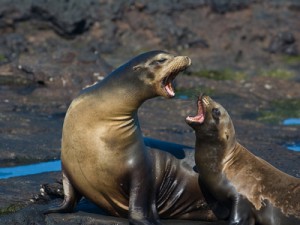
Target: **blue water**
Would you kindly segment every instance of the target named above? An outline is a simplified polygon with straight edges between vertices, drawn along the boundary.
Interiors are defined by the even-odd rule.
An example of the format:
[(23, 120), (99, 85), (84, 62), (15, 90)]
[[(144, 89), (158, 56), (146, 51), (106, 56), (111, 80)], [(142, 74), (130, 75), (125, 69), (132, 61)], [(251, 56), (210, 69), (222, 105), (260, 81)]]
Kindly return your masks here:
[(176, 98), (178, 98), (182, 100), (186, 100), (190, 98), (186, 95), (180, 95)]
[(283, 121), (283, 125), (300, 125), (300, 118), (290, 118), (286, 119)]
[(286, 147), (290, 150), (300, 152), (300, 144), (296, 144), (292, 145), (287, 145)]
[[(300, 125), (300, 118), (290, 118), (286, 119), (283, 121), (283, 125)], [(286, 145), (286, 146), (288, 150), (300, 152), (300, 142), (290, 145)]]
[(55, 160), (57, 161), (52, 161), (48, 162), (33, 164), (21, 166), (12, 167), (0, 168), (0, 179), (22, 176), (36, 174), (47, 172), (60, 171), (61, 169), (61, 161), (59, 160)]

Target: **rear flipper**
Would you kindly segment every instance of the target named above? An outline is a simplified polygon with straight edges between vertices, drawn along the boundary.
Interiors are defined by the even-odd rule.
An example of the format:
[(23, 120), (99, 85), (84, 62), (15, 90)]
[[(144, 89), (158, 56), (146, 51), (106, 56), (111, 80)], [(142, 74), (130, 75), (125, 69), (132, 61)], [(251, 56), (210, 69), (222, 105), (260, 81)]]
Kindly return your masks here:
[(82, 197), (75, 189), (70, 182), (66, 174), (63, 171), (63, 179), (64, 197), (64, 201), (57, 207), (50, 208), (45, 211), (44, 214), (55, 213), (65, 213), (72, 212), (81, 198)]

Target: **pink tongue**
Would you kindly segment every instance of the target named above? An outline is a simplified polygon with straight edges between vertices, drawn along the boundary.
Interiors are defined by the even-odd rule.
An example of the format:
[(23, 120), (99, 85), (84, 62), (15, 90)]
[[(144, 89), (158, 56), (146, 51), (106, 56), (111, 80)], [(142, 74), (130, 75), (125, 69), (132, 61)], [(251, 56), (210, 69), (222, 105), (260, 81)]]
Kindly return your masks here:
[(165, 86), (165, 88), (169, 95), (173, 97), (174, 95), (175, 97), (174, 89), (173, 91), (172, 85), (173, 84), (169, 83)]
[(195, 122), (202, 123), (203, 123), (204, 119), (204, 118), (203, 114), (199, 114), (201, 115), (197, 115), (193, 117), (190, 117), (189, 115), (188, 120)]

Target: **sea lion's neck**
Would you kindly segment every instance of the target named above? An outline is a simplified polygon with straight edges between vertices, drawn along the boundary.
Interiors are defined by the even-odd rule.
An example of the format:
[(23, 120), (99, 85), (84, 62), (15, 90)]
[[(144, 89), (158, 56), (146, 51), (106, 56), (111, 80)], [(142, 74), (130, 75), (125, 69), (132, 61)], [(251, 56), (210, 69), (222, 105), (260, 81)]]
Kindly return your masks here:
[(112, 117), (117, 118), (122, 118), (126, 117), (130, 118), (134, 117), (137, 113), (138, 108), (148, 99), (152, 98), (156, 96), (155, 94), (147, 91), (147, 87), (142, 88), (142, 85), (137, 82), (131, 82), (125, 83), (125, 81), (117, 77), (114, 79), (106, 79), (99, 83), (84, 90), (79, 98), (93, 98), (93, 102), (99, 102), (99, 104), (96, 103), (93, 107), (106, 118)]
[(108, 109), (110, 111), (115, 111), (117, 114), (118, 110), (122, 115), (129, 114), (134, 115), (140, 106), (148, 99), (153, 98), (157, 96), (152, 87), (147, 86), (140, 80), (138, 78), (132, 79), (128, 78), (117, 73), (109, 76), (96, 86), (96, 92), (103, 102), (103, 98), (108, 99), (111, 103)]
[[(199, 179), (206, 184), (207, 188), (216, 192), (219, 197), (224, 200), (222, 196), (225, 196), (226, 192), (232, 188), (228, 184), (227, 179), (224, 173), (224, 169), (227, 164), (232, 159), (231, 157), (234, 152), (236, 148), (235, 147), (229, 148), (223, 143), (218, 141), (207, 143), (202, 143), (197, 140), (196, 143), (196, 147), (195, 158), (198, 170), (199, 170)], [(227, 159), (227, 156), (229, 161), (224, 163), (224, 159)]]
[(221, 169), (221, 163), (220, 163), (225, 154), (226, 153), (223, 151), (219, 151), (225, 147), (221, 143), (217, 142), (213, 143), (202, 143), (204, 142), (200, 140), (198, 141), (197, 139), (196, 144), (196, 149), (195, 156), (197, 164), (198, 169), (204, 173), (206, 174), (211, 173), (218, 173)]
[(231, 140), (223, 141), (218, 140), (212, 141), (208, 141), (204, 139), (200, 139), (200, 141), (197, 137), (196, 144), (196, 149), (195, 156), (200, 168), (198, 169), (203, 170), (208, 172), (206, 173), (218, 173), (223, 170), (224, 164), (226, 164), (228, 160), (229, 161), (230, 161), (236, 150), (237, 148), (238, 150), (237, 144), (238, 144), (235, 139), (235, 137), (234, 136)]

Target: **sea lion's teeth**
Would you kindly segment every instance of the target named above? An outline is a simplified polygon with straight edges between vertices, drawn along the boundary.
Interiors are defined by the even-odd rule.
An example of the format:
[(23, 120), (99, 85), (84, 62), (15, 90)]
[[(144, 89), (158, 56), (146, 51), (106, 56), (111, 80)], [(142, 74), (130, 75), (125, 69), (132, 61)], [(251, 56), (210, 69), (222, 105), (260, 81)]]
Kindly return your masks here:
[(175, 93), (172, 85), (172, 81), (175, 79), (176, 75), (172, 74), (169, 75), (164, 79), (163, 84), (165, 89), (169, 96), (174, 97), (175, 95)]
[(166, 90), (170, 96), (175, 96), (175, 93), (173, 89), (172, 84), (171, 82), (170, 82), (166, 84), (165, 87)]
[(191, 116), (189, 116), (185, 119), (191, 122), (203, 123), (204, 119), (204, 115), (202, 114), (198, 115), (197, 115), (193, 117)]

